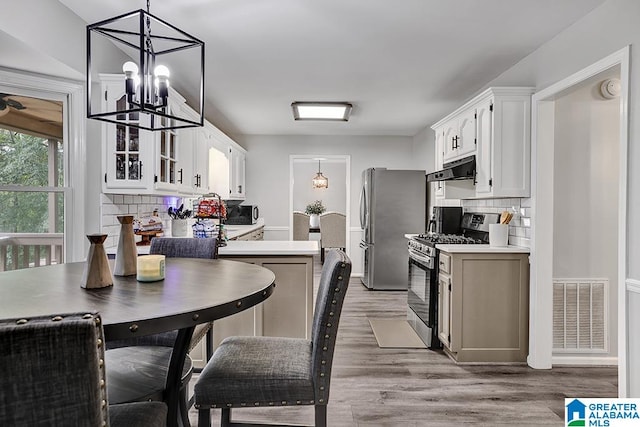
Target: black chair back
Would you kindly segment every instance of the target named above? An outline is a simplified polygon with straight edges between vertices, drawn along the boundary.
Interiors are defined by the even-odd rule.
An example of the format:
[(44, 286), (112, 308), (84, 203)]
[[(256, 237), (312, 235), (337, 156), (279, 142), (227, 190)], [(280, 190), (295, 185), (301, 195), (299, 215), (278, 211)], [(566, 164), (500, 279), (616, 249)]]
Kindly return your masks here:
[(156, 237), (151, 240), (151, 244), (149, 254), (160, 254), (169, 257), (193, 258), (214, 259), (218, 257), (217, 246), (217, 238), (170, 238)]
[(325, 259), (321, 274), (314, 315), (312, 330), (313, 353), (312, 358), (312, 371), (314, 378), (314, 386), (317, 403), (324, 404), (328, 401), (331, 370), (339, 321), (349, 282), (352, 266), (350, 260), (342, 250), (329, 250)]

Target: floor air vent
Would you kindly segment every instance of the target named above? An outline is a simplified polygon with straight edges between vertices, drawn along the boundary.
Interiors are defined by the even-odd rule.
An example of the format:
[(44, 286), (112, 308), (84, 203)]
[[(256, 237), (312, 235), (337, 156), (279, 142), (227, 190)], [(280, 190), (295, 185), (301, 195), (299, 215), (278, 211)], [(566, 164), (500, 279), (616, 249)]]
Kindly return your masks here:
[(553, 279), (553, 352), (587, 353), (606, 351), (608, 341), (606, 320), (607, 304), (607, 298), (609, 283), (608, 279)]

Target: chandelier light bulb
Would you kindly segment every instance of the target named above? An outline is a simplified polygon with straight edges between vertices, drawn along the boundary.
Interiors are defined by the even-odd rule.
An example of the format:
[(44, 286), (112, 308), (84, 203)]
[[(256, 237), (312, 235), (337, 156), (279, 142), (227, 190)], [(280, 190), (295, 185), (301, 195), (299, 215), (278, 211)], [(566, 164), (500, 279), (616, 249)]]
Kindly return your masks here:
[(161, 80), (164, 78), (164, 79), (168, 79), (170, 76), (170, 70), (164, 65), (157, 65), (154, 70), (154, 74), (157, 78)]
[(122, 70), (127, 78), (133, 78), (133, 76), (137, 75), (139, 70), (137, 64), (131, 61), (128, 61), (123, 64), (122, 69)]

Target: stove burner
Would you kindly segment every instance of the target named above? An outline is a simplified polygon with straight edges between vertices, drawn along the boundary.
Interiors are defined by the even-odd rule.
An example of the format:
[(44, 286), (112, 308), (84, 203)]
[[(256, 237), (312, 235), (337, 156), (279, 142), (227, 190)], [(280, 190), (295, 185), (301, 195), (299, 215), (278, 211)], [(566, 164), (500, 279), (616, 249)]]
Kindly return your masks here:
[(478, 239), (473, 238), (460, 235), (450, 234), (446, 234), (431, 233), (427, 234), (421, 234), (414, 238), (421, 242), (429, 244), (479, 244), (483, 242)]

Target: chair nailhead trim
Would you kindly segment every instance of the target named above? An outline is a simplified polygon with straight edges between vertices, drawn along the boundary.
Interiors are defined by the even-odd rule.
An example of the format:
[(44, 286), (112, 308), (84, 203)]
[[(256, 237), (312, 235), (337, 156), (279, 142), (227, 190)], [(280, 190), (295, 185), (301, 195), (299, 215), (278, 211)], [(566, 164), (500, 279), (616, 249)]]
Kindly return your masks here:
[(329, 315), (330, 316), (332, 317), (334, 314), (333, 312), (330, 312)]
[(102, 379), (100, 381), (100, 387), (103, 388), (105, 387), (105, 381), (106, 380)]
[(255, 402), (254, 405), (256, 406), (260, 406), (260, 403), (259, 402)]
[(99, 348), (102, 344), (102, 341), (103, 340), (99, 339), (97, 341), (97, 345)]
[(324, 373), (320, 373), (320, 376), (323, 377), (326, 375)]
[(312, 400), (311, 399), (310, 404), (314, 404), (314, 400)]
[(29, 321), (26, 319), (20, 319), (15, 322), (19, 325), (25, 324)]
[(89, 313), (88, 313), (84, 315), (83, 318), (84, 319), (89, 319), (93, 317), (93, 315)]
[(337, 302), (338, 301), (334, 300), (333, 299), (332, 304), (336, 304)]
[(61, 316), (56, 316), (51, 319), (53, 321), (59, 321), (63, 320), (63, 317)]
[(246, 403), (242, 402), (240, 405), (243, 407), (247, 406), (246, 405)]
[(340, 291), (340, 288), (336, 287), (335, 290), (336, 293)]
[(96, 317), (95, 320), (96, 324), (100, 324), (101, 322), (100, 317)]
[(242, 301), (238, 301), (236, 304), (237, 309), (238, 308), (242, 306)]
[(296, 401), (297, 404), (301, 404), (301, 401), (299, 400)]
[(101, 405), (103, 408), (106, 407), (107, 402), (105, 402), (107, 401), (103, 399), (101, 402)]
[(331, 327), (331, 323), (327, 323), (327, 327)]
[(287, 405), (287, 401), (282, 401), (281, 404), (283, 405)]
[(320, 389), (322, 391), (326, 388), (323, 386), (321, 386)]
[(321, 363), (321, 364), (325, 365), (326, 364), (326, 360), (322, 360)]
[(338, 280), (342, 280), (344, 278), (342, 276), (338, 276)]
[(138, 328), (138, 325), (136, 324), (132, 324), (129, 328), (130, 332), (134, 333), (137, 332)]
[(324, 399), (319, 399), (319, 402), (322, 403), (324, 402)]
[(323, 351), (327, 351), (327, 347), (325, 347), (327, 346), (323, 347)]
[(272, 406), (275, 404), (273, 402), (269, 402), (269, 405)]
[(104, 360), (103, 359), (99, 359), (99, 367), (103, 367), (104, 363)]
[(232, 404), (228, 403), (225, 405), (228, 407), (232, 407)]

